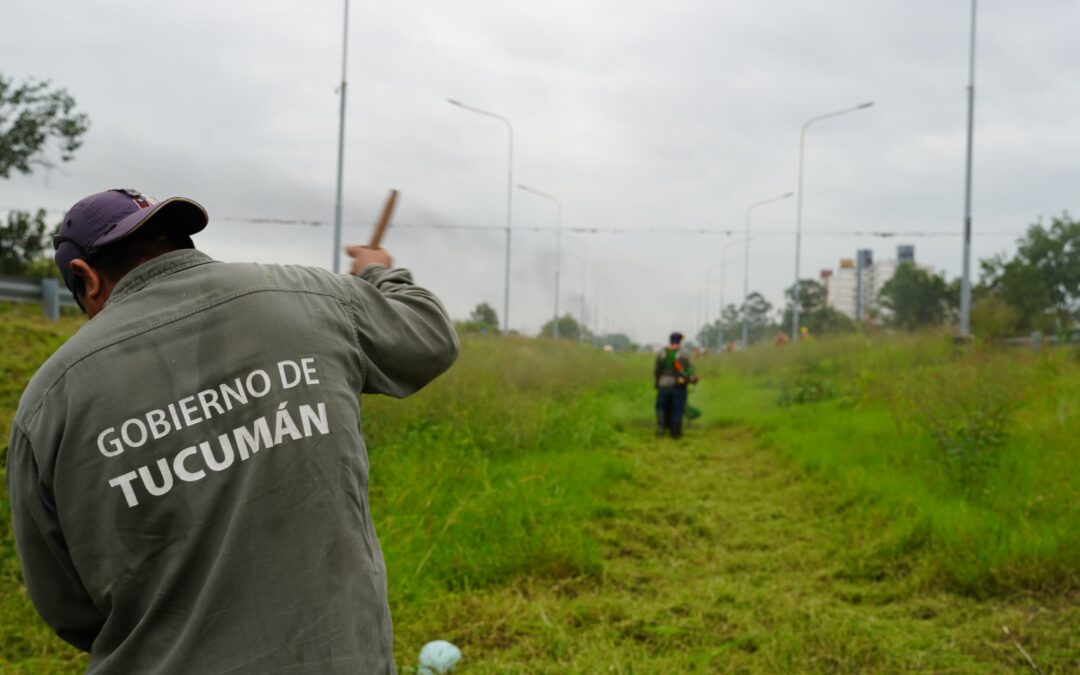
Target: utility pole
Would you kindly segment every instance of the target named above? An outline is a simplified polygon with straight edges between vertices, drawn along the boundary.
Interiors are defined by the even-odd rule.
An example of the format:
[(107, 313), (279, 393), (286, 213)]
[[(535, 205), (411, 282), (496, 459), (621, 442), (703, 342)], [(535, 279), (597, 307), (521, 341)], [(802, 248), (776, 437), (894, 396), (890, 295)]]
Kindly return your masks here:
[(559, 307), (560, 285), (561, 261), (562, 219), (562, 206), (560, 201), (553, 195), (519, 184), (519, 189), (546, 199), (554, 203), (557, 209), (556, 252), (556, 263), (554, 293), (554, 308), (552, 336), (556, 341), (559, 337)]
[(511, 238), (513, 179), (513, 128), (509, 120), (505, 117), (496, 113), (471, 106), (454, 99), (446, 99), (450, 104), (475, 113), (498, 120), (506, 126), (508, 133), (508, 159), (506, 205), (506, 234), (504, 286), (503, 321), (504, 334), (509, 334), (510, 288), (511, 251)]
[(967, 120), (966, 164), (964, 207), (963, 242), (963, 266), (960, 305), (960, 336), (966, 338), (970, 336), (970, 317), (971, 295), (970, 266), (972, 235), (971, 192), (972, 186), (973, 134), (975, 80), (976, 0), (971, 1), (971, 15)]
[[(784, 194), (754, 202), (748, 207), (746, 212), (745, 233), (744, 264), (743, 295), (744, 299), (743, 306), (746, 306), (749, 296), (750, 242), (751, 216), (752, 211), (757, 207), (792, 197), (794, 192), (786, 192)], [(743, 349), (748, 348), (748, 324), (745, 315), (742, 316), (742, 331), (741, 340)]]
[(855, 319), (856, 323), (861, 325), (863, 317), (863, 299), (864, 295), (863, 284), (863, 278), (868, 269), (872, 267), (873, 263), (872, 252), (870, 249), (857, 249), (856, 268), (856, 287), (855, 310)]
[(817, 122), (827, 119), (855, 112), (873, 106), (873, 100), (848, 108), (813, 117), (805, 122), (800, 133), (797, 202), (795, 268), (794, 296), (796, 300), (793, 307), (792, 319), (792, 343), (797, 343), (799, 336), (799, 306), (798, 299), (800, 295), (801, 230), (802, 218), (803, 186), (805, 136), (808, 127)]
[(347, 84), (346, 72), (347, 68), (347, 55), (349, 16), (349, 0), (345, 0), (344, 9), (342, 63), (342, 76), (339, 90), (340, 96), (339, 127), (335, 206), (334, 229), (334, 243), (332, 265), (332, 269), (335, 274), (340, 272), (340, 263), (342, 252), (342, 208), (344, 143)]

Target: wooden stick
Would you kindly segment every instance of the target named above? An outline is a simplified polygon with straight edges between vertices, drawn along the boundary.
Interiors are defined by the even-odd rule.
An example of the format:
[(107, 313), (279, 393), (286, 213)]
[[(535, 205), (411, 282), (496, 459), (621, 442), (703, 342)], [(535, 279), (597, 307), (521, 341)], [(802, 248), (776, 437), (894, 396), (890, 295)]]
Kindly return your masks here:
[(382, 239), (389, 224), (397, 200), (398, 192), (396, 189), (391, 189), (379, 219), (376, 223), (374, 231), (369, 244), (369, 248), (379, 249)]

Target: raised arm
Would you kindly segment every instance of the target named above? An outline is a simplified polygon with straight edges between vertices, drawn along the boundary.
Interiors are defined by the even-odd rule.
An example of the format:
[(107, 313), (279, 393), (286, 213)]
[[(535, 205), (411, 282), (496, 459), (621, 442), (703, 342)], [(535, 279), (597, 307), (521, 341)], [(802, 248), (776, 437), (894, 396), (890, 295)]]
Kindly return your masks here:
[(448, 369), (457, 358), (460, 346), (453, 324), (443, 306), (431, 292), (413, 283), (410, 271), (399, 268), (390, 269), (379, 264), (368, 264), (359, 269), (353, 277), (346, 279), (354, 322), (365, 364), (363, 392), (403, 397), (417, 391)]

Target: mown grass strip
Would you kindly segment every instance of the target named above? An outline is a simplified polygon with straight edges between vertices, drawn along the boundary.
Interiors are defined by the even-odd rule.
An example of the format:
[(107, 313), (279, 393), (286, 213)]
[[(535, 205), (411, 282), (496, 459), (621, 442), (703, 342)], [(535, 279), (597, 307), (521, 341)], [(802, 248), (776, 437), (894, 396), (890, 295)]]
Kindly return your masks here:
[[(873, 548), (888, 535), (879, 528), (883, 514), (804, 472), (798, 463), (764, 447), (752, 431), (723, 423), (719, 409), (705, 405), (704, 424), (696, 424), (681, 443), (651, 439), (647, 390), (623, 399), (636, 416), (620, 421), (625, 430), (619, 451), (626, 473), (607, 494), (608, 508), (594, 514), (587, 529), (598, 543), (602, 572), (557, 581), (541, 576), (519, 576), (493, 587), (448, 592), (408, 622), (410, 635), (447, 637), (464, 649), (463, 672), (478, 673), (657, 673), (1014, 672), (1028, 666), (1000, 627), (1007, 624), (1043, 668), (1068, 671), (1080, 665), (1073, 628), (1080, 615), (1074, 602), (1047, 603), (1027, 596), (981, 600), (918, 586), (906, 575), (860, 573), (860, 551)], [(695, 395), (704, 404), (715, 382), (706, 382)]]

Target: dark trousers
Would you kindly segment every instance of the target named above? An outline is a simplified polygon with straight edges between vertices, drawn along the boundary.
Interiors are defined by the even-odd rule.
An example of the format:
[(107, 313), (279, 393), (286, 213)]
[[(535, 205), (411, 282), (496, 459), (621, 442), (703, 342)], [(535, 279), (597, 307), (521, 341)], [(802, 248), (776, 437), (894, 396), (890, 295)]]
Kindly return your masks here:
[(656, 406), (658, 430), (658, 434), (662, 435), (666, 430), (670, 430), (672, 438), (680, 438), (682, 430), (682, 421), (685, 410), (687, 398), (687, 390), (683, 387), (673, 387), (671, 388), (658, 388), (657, 393)]

